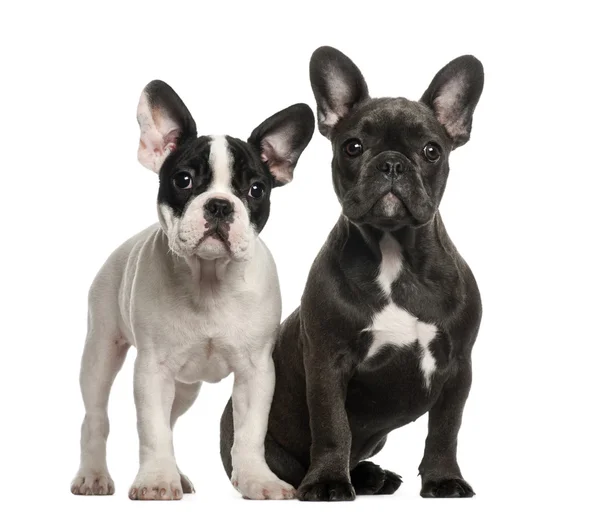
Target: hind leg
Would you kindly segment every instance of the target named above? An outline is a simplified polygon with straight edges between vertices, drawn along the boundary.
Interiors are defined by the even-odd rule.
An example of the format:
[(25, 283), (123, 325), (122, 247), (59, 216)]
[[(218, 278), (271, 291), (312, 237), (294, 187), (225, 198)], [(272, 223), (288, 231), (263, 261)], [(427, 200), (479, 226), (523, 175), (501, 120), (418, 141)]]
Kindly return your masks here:
[[(178, 418), (182, 415), (192, 406), (198, 395), (202, 382), (187, 384), (176, 381), (175, 396), (171, 412), (171, 429), (173, 430), (175, 424)], [(183, 493), (195, 493), (194, 486), (188, 477), (182, 473), (180, 469), (178, 468), (180, 474)]]
[[(402, 482), (401, 477), (395, 473), (384, 469), (377, 465), (369, 461), (361, 461), (350, 471), (351, 481), (357, 495), (377, 495), (392, 494), (398, 489)], [(362, 456), (368, 458), (375, 456), (384, 446), (388, 437), (384, 436), (377, 443), (371, 451)]]
[(107, 409), (110, 391), (115, 378), (123, 363), (130, 345), (114, 330), (97, 330), (90, 328), (86, 340), (80, 369), (80, 384), (85, 410), (85, 415), (81, 430), (81, 446), (80, 467), (71, 484), (71, 493), (78, 495), (112, 495), (114, 491), (114, 484), (108, 471), (106, 459), (106, 446), (109, 429)]
[(379, 466), (369, 461), (362, 461), (350, 472), (351, 481), (357, 495), (377, 495), (392, 494), (398, 489), (402, 482), (401, 477), (393, 472), (383, 469)]

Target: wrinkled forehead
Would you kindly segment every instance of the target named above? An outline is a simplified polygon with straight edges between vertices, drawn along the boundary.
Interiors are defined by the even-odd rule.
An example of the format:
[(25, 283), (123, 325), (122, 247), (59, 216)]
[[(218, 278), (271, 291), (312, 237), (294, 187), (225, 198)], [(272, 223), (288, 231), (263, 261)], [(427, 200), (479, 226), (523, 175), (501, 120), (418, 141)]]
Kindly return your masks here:
[(402, 98), (382, 98), (371, 100), (359, 108), (348, 120), (347, 127), (343, 130), (344, 136), (353, 135), (361, 137), (371, 137), (386, 140), (393, 140), (409, 137), (417, 139), (445, 139), (443, 129), (431, 110), (424, 104)]

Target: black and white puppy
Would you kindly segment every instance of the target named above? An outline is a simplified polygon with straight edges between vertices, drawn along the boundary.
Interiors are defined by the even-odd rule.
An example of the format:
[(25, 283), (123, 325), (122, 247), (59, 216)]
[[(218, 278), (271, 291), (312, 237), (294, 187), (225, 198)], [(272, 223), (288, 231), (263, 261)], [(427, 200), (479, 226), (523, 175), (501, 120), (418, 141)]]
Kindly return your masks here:
[(272, 473), (264, 460), (264, 442), (275, 377), (271, 354), (281, 319), (281, 300), (276, 267), (267, 247), (258, 237), (269, 216), (271, 188), (290, 182), (299, 157), (314, 132), (314, 115), (306, 104), (296, 104), (270, 117), (253, 131), (247, 142), (227, 136), (197, 136), (196, 125), (187, 107), (166, 83), (155, 80), (146, 86), (140, 98), (137, 116), (141, 132), (138, 156), (141, 163), (159, 175), (158, 210), (159, 222), (128, 240), (113, 252), (98, 273), (89, 292), (88, 332), (82, 360), (80, 382), (86, 412), (81, 431), (81, 463), (70, 490), (75, 494), (105, 495), (114, 493), (114, 485), (106, 466), (106, 442), (109, 429), (107, 406), (111, 387), (131, 345), (137, 348), (134, 375), (134, 388), (140, 444), (140, 468), (129, 493), (131, 499), (180, 499), (183, 493), (193, 492), (192, 484), (180, 471), (175, 461), (172, 431), (176, 420), (194, 403), (202, 382), (217, 382), (233, 372), (235, 376), (233, 392), (236, 439), (232, 452), (233, 470), (232, 482), (245, 497), (256, 499), (280, 499), (293, 497), (295, 489)]
[[(468, 142), (474, 111), (483, 88), (483, 66), (474, 56), (462, 56), (449, 63), (437, 74), (419, 101), (396, 98), (371, 99), (362, 73), (348, 57), (336, 50), (326, 46), (315, 51), (310, 62), (310, 77), (317, 104), (319, 129), (333, 143), (333, 184), (343, 212), (313, 264), (300, 305), (282, 325), (274, 353), (277, 380), (266, 442), (266, 460), (275, 473), (298, 488), (300, 500), (353, 500), (356, 494), (391, 494), (402, 484), (399, 476), (366, 460), (383, 448), (387, 434), (429, 412), (429, 431), (420, 470), (423, 497), (469, 497), (475, 493), (463, 478), (457, 462), (457, 439), (464, 406), (471, 386), (471, 352), (479, 328), (482, 309), (476, 280), (448, 236), (438, 209), (448, 177), (450, 151)], [(229, 452), (236, 436), (229, 403), (221, 421), (221, 452), (226, 471), (231, 475), (232, 465)]]

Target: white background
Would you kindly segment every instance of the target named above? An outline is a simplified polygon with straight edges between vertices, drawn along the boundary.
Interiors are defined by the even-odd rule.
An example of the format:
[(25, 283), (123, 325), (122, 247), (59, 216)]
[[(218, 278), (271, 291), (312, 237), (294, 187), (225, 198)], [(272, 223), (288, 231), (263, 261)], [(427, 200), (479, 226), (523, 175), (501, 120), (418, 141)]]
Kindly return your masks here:
[[(0, 131), (2, 194), (1, 342), (0, 521), (57, 520), (64, 522), (187, 522), (249, 520), (316, 522), (323, 520), (454, 521), (522, 521), (567, 515), (577, 523), (598, 519), (598, 509), (591, 506), (598, 492), (598, 278), (599, 104), (597, 23), (592, 2), (489, 3), (370, 2), (193, 2), (3, 3), (0, 14), (1, 92)], [(353, 503), (245, 502), (230, 486), (221, 466), (218, 448), (218, 421), (232, 384), (231, 378), (203, 389), (196, 405), (179, 423), (175, 436), (178, 461), (196, 485), (197, 494), (172, 503), (129, 502), (127, 490), (137, 471), (137, 440), (132, 388), (133, 348), (115, 384), (110, 403), (109, 467), (118, 491), (114, 497), (74, 497), (68, 487), (78, 467), (79, 430), (83, 412), (78, 383), (79, 362), (85, 333), (87, 288), (104, 259), (119, 243), (156, 220), (157, 177), (137, 163), (136, 105), (143, 86), (156, 77), (171, 83), (191, 110), (202, 134), (225, 133), (244, 138), (268, 115), (299, 101), (315, 106), (307, 75), (311, 51), (324, 44), (337, 46), (361, 67), (373, 96), (419, 97), (438, 70), (457, 55), (473, 53), (485, 64), (486, 84), (475, 116), (471, 141), (451, 156), (451, 174), (441, 210), (448, 230), (480, 282), (485, 315), (474, 353), (474, 382), (459, 440), (459, 463), (478, 495), (472, 500), (433, 501), (420, 499), (417, 472), (426, 433), (426, 417), (394, 433), (376, 462), (403, 475), (405, 483), (393, 497), (362, 497)], [(340, 212), (331, 184), (329, 143), (317, 132), (297, 166), (295, 182), (272, 193), (272, 216), (262, 235), (278, 262), (285, 316), (297, 306), (310, 264)]]

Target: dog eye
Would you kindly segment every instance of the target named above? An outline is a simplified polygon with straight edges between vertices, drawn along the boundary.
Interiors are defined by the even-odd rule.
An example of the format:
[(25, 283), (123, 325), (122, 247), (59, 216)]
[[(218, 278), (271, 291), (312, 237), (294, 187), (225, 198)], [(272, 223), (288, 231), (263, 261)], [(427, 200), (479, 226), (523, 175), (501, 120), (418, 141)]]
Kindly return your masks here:
[(440, 148), (434, 143), (429, 142), (423, 149), (423, 155), (428, 162), (433, 163), (437, 161), (440, 158), (441, 154)]
[(357, 157), (363, 153), (363, 147), (361, 141), (357, 139), (350, 139), (344, 143), (343, 148), (345, 153), (350, 157)]
[(251, 198), (255, 199), (259, 199), (264, 195), (265, 191), (265, 186), (261, 183), (254, 183), (251, 187), (248, 194)]
[(176, 187), (183, 190), (191, 189), (192, 187), (193, 177), (189, 172), (185, 171), (174, 173), (173, 178), (173, 182)]

